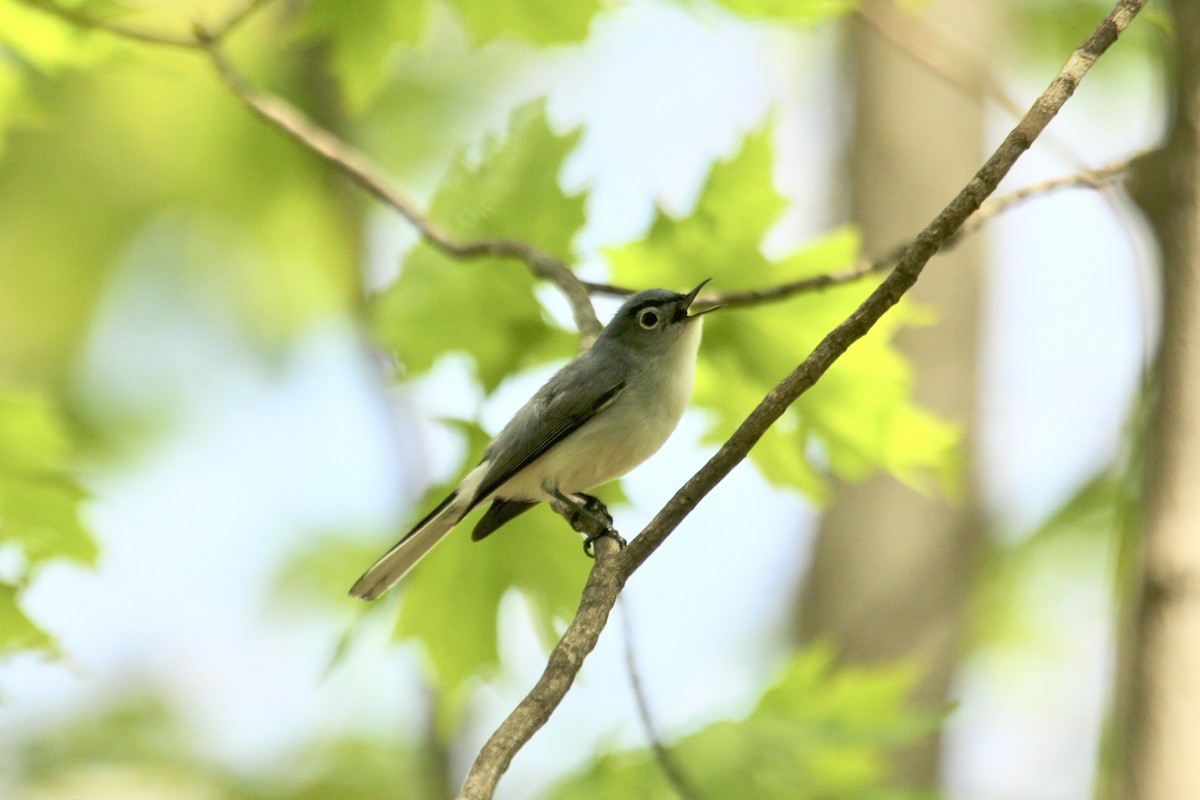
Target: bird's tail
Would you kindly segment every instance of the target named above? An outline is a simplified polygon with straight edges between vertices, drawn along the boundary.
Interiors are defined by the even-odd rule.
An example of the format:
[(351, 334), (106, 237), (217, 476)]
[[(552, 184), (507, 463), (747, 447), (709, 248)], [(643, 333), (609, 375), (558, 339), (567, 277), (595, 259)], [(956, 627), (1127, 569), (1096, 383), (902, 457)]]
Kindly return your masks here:
[(350, 596), (367, 600), (376, 599), (402, 578), (456, 525), (467, 510), (467, 502), (456, 493), (449, 496), (361, 576), (349, 590)]

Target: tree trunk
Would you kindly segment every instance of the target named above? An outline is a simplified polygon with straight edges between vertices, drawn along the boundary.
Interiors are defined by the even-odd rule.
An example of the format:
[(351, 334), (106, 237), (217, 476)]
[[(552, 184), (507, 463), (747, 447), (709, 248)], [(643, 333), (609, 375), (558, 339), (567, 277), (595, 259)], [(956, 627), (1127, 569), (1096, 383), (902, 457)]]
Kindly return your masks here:
[(1175, 0), (1166, 4), (1174, 20), (1176, 48), (1171, 87), (1173, 118), (1163, 147), (1140, 162), (1130, 182), (1131, 191), (1150, 222), (1160, 248), (1163, 280), (1163, 329), (1158, 364), (1158, 400), (1149, 434), (1140, 596), (1129, 674), (1133, 680), (1131, 725), (1129, 744), (1122, 796), (1156, 800), (1195, 797), (1200, 790), (1200, 542), (1200, 275), (1200, 80), (1200, 5), (1193, 0)]
[[(800, 602), (797, 630), (802, 641), (819, 639), (833, 642), (846, 662), (875, 663), (906, 657), (918, 658), (926, 671), (913, 700), (931, 711), (943, 707), (959, 656), (967, 594), (984, 534), (972, 479), (966, 475), (962, 499), (955, 503), (921, 495), (885, 476), (858, 485), (840, 486), (824, 517)], [(853, 219), (861, 225), (869, 251), (878, 253), (913, 236), (963, 184), (983, 159), (984, 103), (923, 66), (856, 16), (850, 31), (849, 56), (856, 82), (855, 129), (850, 165)], [(979, 306), (984, 247), (975, 236), (942, 257), (913, 290), (914, 299), (937, 310), (939, 325), (903, 333), (899, 344), (914, 365), (920, 402), (966, 425), (965, 462), (970, 465), (976, 414)], [(976, 49), (986, 42), (994, 21), (989, 3), (936, 2), (927, 17)], [(935, 732), (917, 746), (896, 754), (896, 784), (931, 786), (939, 781), (941, 738)], [(937, 49), (931, 42), (918, 41), (915, 46)]]

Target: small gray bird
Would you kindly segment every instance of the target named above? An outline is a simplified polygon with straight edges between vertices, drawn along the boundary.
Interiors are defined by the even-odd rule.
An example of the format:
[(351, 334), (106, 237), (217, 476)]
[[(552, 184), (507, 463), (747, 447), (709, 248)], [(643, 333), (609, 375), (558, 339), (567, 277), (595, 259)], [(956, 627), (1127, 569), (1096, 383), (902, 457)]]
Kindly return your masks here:
[(524, 405), (489, 445), (479, 465), (464, 477), (456, 489), (382, 557), (350, 588), (350, 596), (371, 600), (381, 595), (399, 580), (476, 506), (492, 502), (472, 532), (472, 540), (480, 540), (541, 501), (558, 500), (595, 519), (597, 501), (582, 492), (622, 476), (656, 452), (675, 429), (692, 395), (703, 315), (720, 307), (714, 306), (689, 315), (689, 308), (706, 281), (685, 295), (659, 288), (636, 293), (623, 304), (589, 350), (562, 368)]

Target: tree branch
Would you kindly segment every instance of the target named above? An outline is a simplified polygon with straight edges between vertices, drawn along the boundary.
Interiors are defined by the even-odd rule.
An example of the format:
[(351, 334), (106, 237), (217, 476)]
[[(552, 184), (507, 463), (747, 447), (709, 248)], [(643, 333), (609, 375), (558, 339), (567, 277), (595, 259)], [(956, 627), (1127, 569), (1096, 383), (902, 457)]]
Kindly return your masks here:
[[(858, 280), (869, 275), (890, 269), (900, 260), (910, 243), (895, 246), (882, 257), (873, 258), (863, 257), (846, 269), (773, 286), (739, 292), (701, 293), (695, 304), (700, 308), (716, 305), (739, 307), (780, 301), (799, 294), (814, 292)], [(1068, 175), (1035, 183), (1000, 197), (986, 201), (943, 246), (943, 250), (955, 245), (965, 237), (976, 232), (992, 219), (1032, 199), (1067, 188), (1103, 189), (1127, 172), (1138, 156), (1128, 156), (1101, 167), (1084, 170)], [(584, 281), (584, 285), (590, 293), (618, 296), (626, 296), (636, 293), (637, 289), (606, 283)]]
[(252, 86), (233, 66), (220, 49), (221, 40), (272, 0), (246, 0), (217, 26), (207, 27), (197, 23), (191, 36), (150, 31), (104, 20), (48, 0), (20, 0), (25, 3), (77, 26), (102, 31), (137, 42), (199, 51), (206, 54), (223, 83), (253, 113), (332, 165), (367, 193), (402, 216), (417, 230), (423, 241), (450, 257), (464, 260), (483, 257), (510, 258), (524, 263), (533, 274), (555, 285), (570, 303), (576, 325), (581, 335), (580, 351), (587, 349), (602, 329), (585, 286), (563, 261), (526, 242), (497, 238), (488, 238), (465, 242), (459, 242), (423, 214), (414, 203), (395, 188), (383, 177), (384, 173), (364, 154), (318, 124), (286, 100)]
[[(711, 459), (682, 486), (645, 529), (615, 558), (601, 552), (588, 580), (579, 611), (552, 652), (546, 670), (536, 686), (501, 725), (474, 762), (460, 798), (467, 800), (491, 799), (499, 779), (518, 751), (546, 721), (568, 691), (585, 655), (591, 651), (626, 580), (653, 553), (708, 492), (741, 462), (764, 433), (854, 342), (863, 336), (915, 283), (926, 263), (966, 222), (1067, 101), (1092, 65), (1116, 40), (1148, 0), (1121, 0), (1073, 55), (1043, 93), (966, 186), (906, 248), (895, 269), (848, 318), (831, 331), (804, 361), (769, 393)], [(603, 539), (606, 550), (616, 545), (609, 539)]]
[(459, 796), (460, 800), (486, 800), (492, 798), (497, 785), (515, 755), (547, 721), (571, 686), (585, 658), (594, 648), (625, 581), (617, 556), (619, 545), (612, 537), (602, 537), (595, 543), (596, 560), (584, 588), (580, 605), (575, 616), (551, 653), (543, 674), (535, 686), (500, 725), (484, 745), (472, 766)]
[(211, 38), (202, 35), (199, 40), (226, 87), (255, 114), (331, 164), (367, 193), (400, 214), (415, 228), (426, 243), (449, 256), (460, 259), (486, 257), (511, 258), (522, 262), (537, 276), (555, 285), (569, 301), (581, 338), (581, 351), (589, 347), (603, 327), (596, 315), (585, 286), (563, 261), (526, 242), (496, 238), (489, 238), (466, 242), (457, 241), (421, 212), (413, 202), (388, 183), (382, 172), (367, 156), (313, 121), (297, 108), (281, 98), (253, 87), (238, 73)]

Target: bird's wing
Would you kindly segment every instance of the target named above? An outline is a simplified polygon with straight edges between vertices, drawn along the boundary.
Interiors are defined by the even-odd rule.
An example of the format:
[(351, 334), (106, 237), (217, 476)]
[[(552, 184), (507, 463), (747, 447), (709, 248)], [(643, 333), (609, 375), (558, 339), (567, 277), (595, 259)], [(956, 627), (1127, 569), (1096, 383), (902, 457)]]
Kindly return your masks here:
[(551, 379), (514, 417), (490, 445), (483, 459), (490, 464), (476, 491), (472, 505), (482, 500), (531, 463), (614, 402), (626, 386), (622, 369), (614, 367), (603, 369), (586, 357), (571, 363)]

